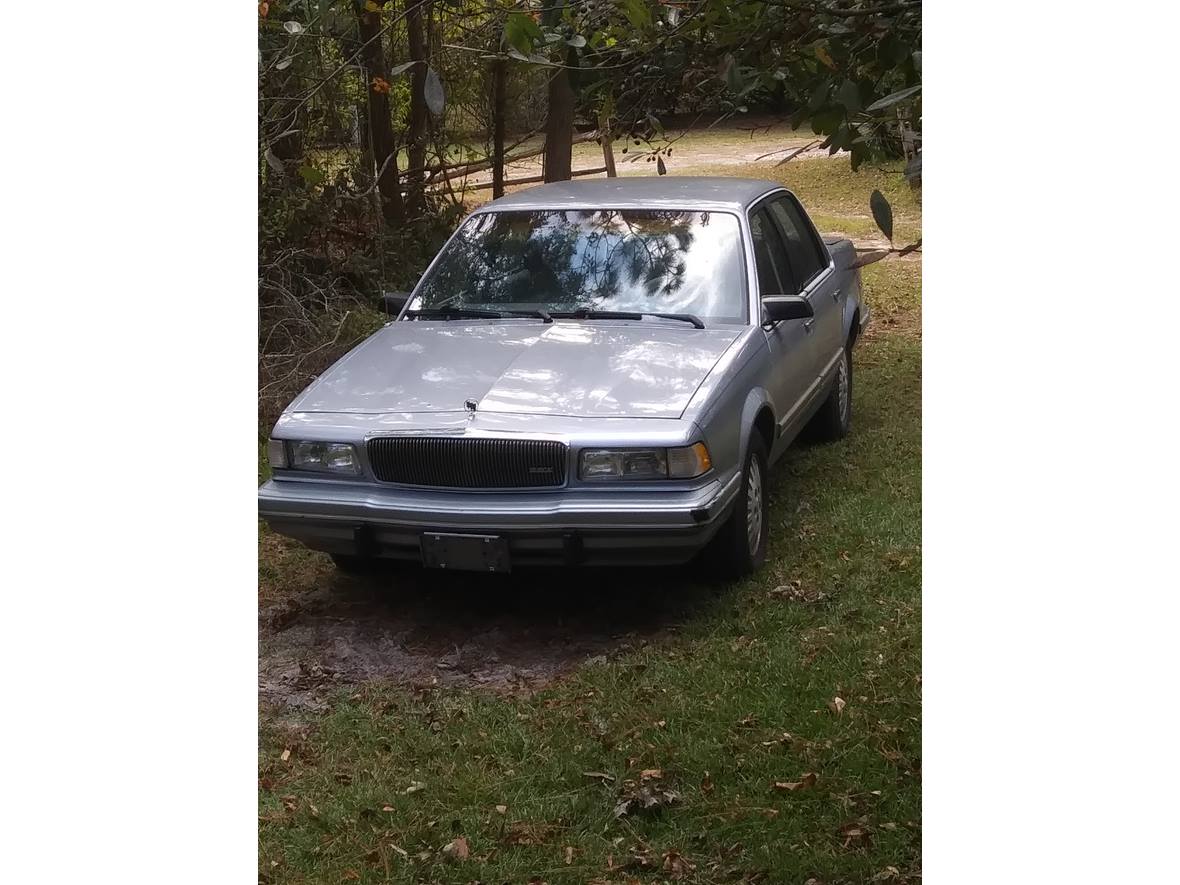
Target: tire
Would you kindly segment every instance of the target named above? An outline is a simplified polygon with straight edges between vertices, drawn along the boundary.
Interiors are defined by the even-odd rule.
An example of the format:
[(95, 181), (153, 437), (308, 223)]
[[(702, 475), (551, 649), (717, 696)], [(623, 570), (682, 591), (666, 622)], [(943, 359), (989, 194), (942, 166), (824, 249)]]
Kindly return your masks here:
[(709, 557), (710, 563), (721, 576), (733, 579), (744, 577), (756, 571), (765, 561), (769, 530), (769, 514), (766, 487), (768, 473), (766, 447), (761, 435), (755, 430), (748, 445), (740, 489), (732, 513), (713, 541)]
[(337, 570), (345, 574), (356, 576), (373, 575), (379, 568), (378, 561), (373, 558), (353, 555), (331, 554), (331, 558)]
[(852, 371), (851, 344), (844, 347), (841, 360), (838, 365), (836, 379), (828, 396), (807, 427), (807, 437), (822, 442), (831, 442), (844, 438), (849, 432), (851, 427), (852, 409)]

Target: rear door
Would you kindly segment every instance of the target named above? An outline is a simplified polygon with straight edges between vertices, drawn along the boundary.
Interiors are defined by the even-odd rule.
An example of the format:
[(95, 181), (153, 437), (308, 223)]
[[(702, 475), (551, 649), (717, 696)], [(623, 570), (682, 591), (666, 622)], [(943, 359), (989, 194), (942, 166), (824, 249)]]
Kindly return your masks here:
[(843, 298), (829, 253), (808, 217), (796, 199), (788, 194), (779, 194), (769, 202), (770, 213), (783, 237), (796, 288), (791, 294), (797, 294), (809, 299), (815, 313), (812, 341), (815, 363), (814, 376), (822, 379), (834, 369), (836, 357), (843, 347), (842, 330)]
[[(810, 342), (813, 320), (791, 320), (763, 326), (771, 357), (771, 370), (768, 386), (781, 431), (792, 418), (800, 414), (815, 379)], [(791, 272), (785, 244), (764, 203), (750, 212), (749, 221), (757, 275), (758, 300), (770, 295), (793, 294), (796, 288)]]

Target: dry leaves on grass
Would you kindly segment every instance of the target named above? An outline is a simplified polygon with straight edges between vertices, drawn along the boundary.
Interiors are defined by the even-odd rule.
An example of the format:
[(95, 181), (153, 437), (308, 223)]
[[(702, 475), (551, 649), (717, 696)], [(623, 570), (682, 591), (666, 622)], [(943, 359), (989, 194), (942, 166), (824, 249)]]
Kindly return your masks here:
[(813, 587), (805, 587), (800, 580), (796, 579), (776, 587), (767, 593), (768, 597), (804, 604), (817, 604), (827, 599), (829, 595)]
[(669, 875), (673, 879), (680, 879), (692, 873), (695, 869), (695, 865), (686, 860), (683, 855), (676, 851), (672, 850), (664, 853), (661, 868), (664, 873)]
[(871, 830), (869, 826), (867, 817), (861, 817), (853, 821), (846, 823), (839, 828), (838, 833), (843, 840), (844, 849), (867, 847), (871, 840)]
[(624, 781), (619, 801), (614, 810), (614, 817), (619, 818), (639, 812), (650, 812), (657, 813), (664, 808), (680, 801), (681, 797), (679, 792), (660, 783), (663, 776), (662, 769), (647, 769), (641, 772), (639, 783), (633, 780)]
[(828, 706), (832, 713), (838, 716), (842, 715), (842, 713), (846, 705), (846, 701), (837, 695), (829, 702)]
[(549, 841), (552, 836), (561, 831), (561, 826), (544, 822), (514, 821), (507, 826), (501, 840), (506, 845), (526, 846), (543, 844)]
[(818, 775), (812, 772), (803, 774), (799, 781), (793, 782), (784, 782), (776, 781), (773, 786), (773, 790), (781, 792), (794, 792), (813, 788), (817, 784)]
[(465, 837), (460, 836), (445, 845), (441, 850), (443, 856), (450, 860), (461, 861), (468, 859), (470, 852), (469, 846)]

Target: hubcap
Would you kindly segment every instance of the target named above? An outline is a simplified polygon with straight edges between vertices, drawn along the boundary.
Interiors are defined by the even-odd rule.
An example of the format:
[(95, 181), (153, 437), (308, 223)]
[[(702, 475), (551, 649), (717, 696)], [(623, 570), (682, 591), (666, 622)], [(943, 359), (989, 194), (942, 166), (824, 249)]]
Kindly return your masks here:
[(838, 394), (841, 423), (848, 423), (850, 408), (850, 386), (849, 381), (850, 377), (847, 353), (840, 361), (838, 373)]
[(757, 457), (751, 457), (748, 470), (747, 515), (747, 526), (749, 551), (752, 555), (756, 553), (760, 542), (763, 514), (762, 500), (763, 494), (761, 472)]

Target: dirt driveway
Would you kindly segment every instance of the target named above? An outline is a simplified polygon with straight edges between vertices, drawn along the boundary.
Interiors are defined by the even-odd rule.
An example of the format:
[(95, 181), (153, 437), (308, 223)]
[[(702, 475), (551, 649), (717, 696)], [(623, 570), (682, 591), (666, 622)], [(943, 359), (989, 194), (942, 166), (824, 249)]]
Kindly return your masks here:
[[(699, 174), (714, 170), (713, 174), (735, 175), (752, 174), (738, 171), (755, 163), (773, 165), (792, 150), (811, 145), (791, 161), (828, 157), (828, 150), (816, 147), (822, 138), (805, 129), (792, 131), (788, 124), (771, 118), (753, 118), (734, 121), (712, 128), (697, 127), (689, 130), (668, 129), (668, 137), (671, 141), (671, 156), (665, 156), (668, 175)], [(648, 175), (656, 174), (652, 163), (647, 162), (648, 146), (619, 141), (613, 142), (618, 175), (623, 176)], [(573, 171), (601, 168), (604, 164), (601, 146), (593, 142), (575, 144), (573, 151)], [(543, 171), (541, 156), (534, 156), (506, 164), (505, 177), (511, 179), (541, 175)], [(454, 181), (453, 186), (460, 190), (464, 180), (468, 186), (491, 182), (491, 171), (482, 171)], [(541, 144), (538, 138), (511, 149), (510, 154), (522, 153)], [(474, 192), (475, 203), (491, 198), (490, 189)], [(660, 146), (663, 142), (653, 142), (653, 146)]]

